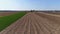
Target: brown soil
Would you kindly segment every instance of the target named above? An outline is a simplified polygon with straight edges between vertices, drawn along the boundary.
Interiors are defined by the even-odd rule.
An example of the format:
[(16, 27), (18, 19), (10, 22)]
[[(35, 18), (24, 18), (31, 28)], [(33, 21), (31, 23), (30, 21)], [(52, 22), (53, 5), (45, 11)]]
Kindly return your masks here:
[(18, 12), (0, 12), (0, 16), (6, 16), (17, 13)]
[(46, 13), (53, 14), (60, 15), (60, 12), (43, 12)]
[(16, 22), (12, 24), (8, 27), (2, 31), (1, 30), (0, 34), (60, 34), (60, 20), (59, 22), (60, 18), (60, 17), (59, 17), (48, 15), (41, 13), (29, 13), (27, 14), (20, 19), (16, 21)]

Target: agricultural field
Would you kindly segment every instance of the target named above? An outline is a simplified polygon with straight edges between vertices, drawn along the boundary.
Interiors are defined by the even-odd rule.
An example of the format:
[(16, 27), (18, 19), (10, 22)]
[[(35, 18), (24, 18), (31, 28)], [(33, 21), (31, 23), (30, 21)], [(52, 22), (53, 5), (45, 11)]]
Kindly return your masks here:
[(45, 11), (44, 13), (54, 14), (59, 15), (60, 15), (60, 11)]
[(17, 13), (18, 12), (0, 12), (0, 16), (6, 16)]
[(0, 16), (3, 16), (1, 17), (0, 18), (0, 31), (4, 29), (8, 26), (14, 22), (18, 19), (25, 15), (25, 12), (0, 12)]
[[(2, 22), (3, 25), (0, 26), (1, 27), (3, 28), (3, 30), (0, 28), (2, 31), (0, 32), (0, 34), (60, 34), (60, 15), (57, 14), (57, 15), (52, 13), (51, 11), (49, 14), (48, 12), (37, 12), (37, 11), (35, 12), (33, 11), (32, 12), (22, 12), (22, 13), (21, 12), (19, 13), (18, 14), (16, 13), (17, 14), (9, 15), (9, 17), (6, 16), (5, 17), (0, 18), (2, 20), (0, 21), (1, 22), (1, 21), (4, 21), (4, 22)], [(18, 16), (21, 16), (24, 15), (21, 19), (20, 17), (18, 18)], [(7, 23), (10, 23), (6, 25), (5, 23), (7, 22)], [(7, 27), (6, 26), (8, 25), (10, 25)], [(4, 20), (4, 19), (7, 19), (7, 20)], [(6, 27), (5, 29), (3, 27)], [(9, 18), (9, 19), (7, 19), (7, 18)], [(12, 22), (14, 20), (14, 22)], [(13, 15), (15, 15), (13, 16)], [(7, 20), (9, 20), (7, 21)], [(16, 20), (18, 20), (16, 21)], [(11, 16), (12, 16), (12, 17)], [(17, 16), (17, 17), (16, 17)], [(7, 17), (7, 18), (6, 18)], [(2, 19), (3, 18), (3, 19)], [(17, 18), (18, 18), (18, 19)], [(15, 20), (16, 19), (16, 20)], [(3, 24), (4, 23), (4, 24)], [(5, 26), (4, 25), (5, 25)]]

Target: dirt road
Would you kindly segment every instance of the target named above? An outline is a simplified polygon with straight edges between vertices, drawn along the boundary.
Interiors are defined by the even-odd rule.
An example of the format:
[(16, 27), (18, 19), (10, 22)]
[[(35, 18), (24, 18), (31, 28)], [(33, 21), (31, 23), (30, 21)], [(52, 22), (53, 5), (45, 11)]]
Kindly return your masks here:
[[(60, 17), (48, 15), (41, 13), (43, 14), (39, 13), (29, 13), (27, 14), (20, 19), (15, 22), (8, 27), (2, 31), (1, 30), (0, 34), (60, 34), (60, 20), (59, 22), (60, 18)], [(56, 18), (56, 19), (55, 20), (55, 18)]]

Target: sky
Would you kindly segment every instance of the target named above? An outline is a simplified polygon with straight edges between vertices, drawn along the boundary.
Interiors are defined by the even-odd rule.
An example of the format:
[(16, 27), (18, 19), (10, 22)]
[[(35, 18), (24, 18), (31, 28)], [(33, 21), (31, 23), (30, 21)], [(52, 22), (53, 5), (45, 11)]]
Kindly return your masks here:
[(60, 10), (60, 0), (0, 0), (0, 10)]

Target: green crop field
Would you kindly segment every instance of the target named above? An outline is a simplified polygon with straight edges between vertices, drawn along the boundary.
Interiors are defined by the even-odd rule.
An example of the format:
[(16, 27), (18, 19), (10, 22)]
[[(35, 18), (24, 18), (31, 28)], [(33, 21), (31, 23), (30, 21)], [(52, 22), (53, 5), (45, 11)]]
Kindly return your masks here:
[(13, 14), (8, 16), (0, 17), (0, 31), (1, 31), (6, 28), (6, 27), (10, 25), (17, 20), (26, 14), (25, 12), (18, 12), (20, 13)]

